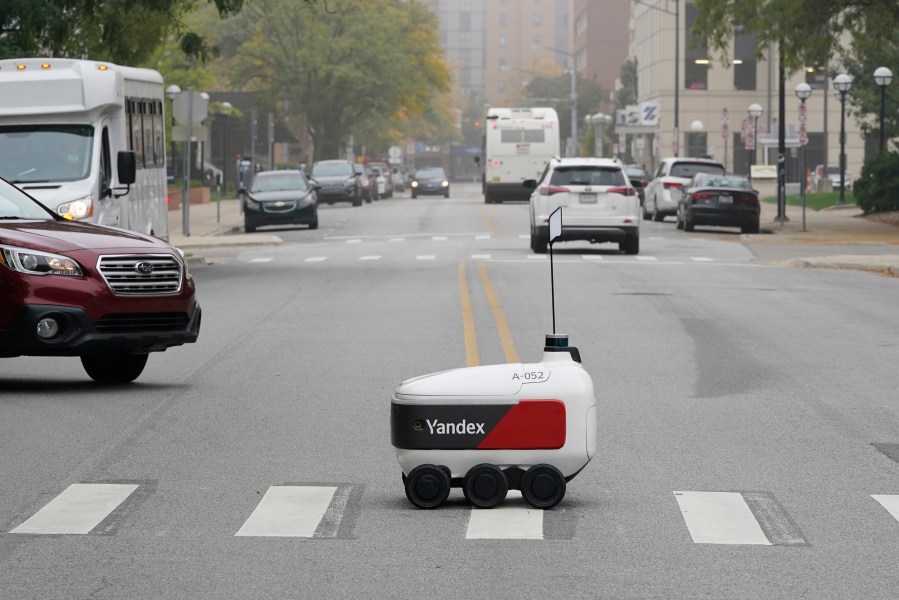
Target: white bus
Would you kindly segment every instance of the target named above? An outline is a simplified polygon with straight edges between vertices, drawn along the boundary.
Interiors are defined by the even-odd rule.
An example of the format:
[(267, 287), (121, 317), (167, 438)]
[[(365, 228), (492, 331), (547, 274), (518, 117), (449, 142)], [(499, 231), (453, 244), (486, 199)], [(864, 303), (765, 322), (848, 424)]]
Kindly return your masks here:
[(560, 154), (560, 143), (559, 120), (555, 109), (548, 107), (528, 108), (489, 108), (487, 113), (484, 155), (484, 182), (483, 189), (486, 203), (500, 203), (504, 200), (527, 200), (532, 192), (521, 184), (526, 180), (539, 178), (551, 158)]
[[(154, 70), (119, 66), (98, 61), (48, 58), (0, 59), (0, 176), (15, 184), (53, 211), (67, 217), (131, 230), (168, 240), (167, 191), (165, 144), (164, 90), (162, 76)], [(128, 183), (127, 169), (119, 166), (122, 159), (136, 162), (135, 180), (128, 191), (121, 185)]]

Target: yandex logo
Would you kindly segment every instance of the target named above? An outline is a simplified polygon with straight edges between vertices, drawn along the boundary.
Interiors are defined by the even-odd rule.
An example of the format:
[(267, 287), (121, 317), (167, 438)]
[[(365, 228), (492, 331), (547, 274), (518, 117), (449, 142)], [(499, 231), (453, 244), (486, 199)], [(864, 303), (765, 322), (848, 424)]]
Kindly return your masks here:
[(478, 434), (485, 434), (483, 422), (479, 423), (468, 422), (464, 419), (456, 423), (443, 423), (436, 419), (432, 421), (428, 419), (426, 422), (431, 434), (443, 435), (452, 434), (467, 434), (471, 435)]

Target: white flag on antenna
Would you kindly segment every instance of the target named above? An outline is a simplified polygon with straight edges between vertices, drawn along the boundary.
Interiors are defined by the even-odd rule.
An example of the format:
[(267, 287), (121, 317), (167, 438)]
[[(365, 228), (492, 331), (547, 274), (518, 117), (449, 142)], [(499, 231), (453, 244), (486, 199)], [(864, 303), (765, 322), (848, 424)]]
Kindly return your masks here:
[(562, 210), (559, 206), (549, 217), (549, 243), (551, 244), (562, 235)]

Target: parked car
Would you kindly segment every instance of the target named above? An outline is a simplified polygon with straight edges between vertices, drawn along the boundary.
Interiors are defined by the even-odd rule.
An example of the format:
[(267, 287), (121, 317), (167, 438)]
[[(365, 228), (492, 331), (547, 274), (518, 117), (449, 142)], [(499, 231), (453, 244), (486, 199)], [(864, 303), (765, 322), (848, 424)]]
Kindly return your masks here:
[(360, 206), (363, 201), (361, 183), (352, 162), (338, 159), (339, 160), (325, 160), (314, 163), (311, 175), (313, 182), (318, 184), (321, 188), (317, 193), (319, 202), (325, 202), (329, 204), (336, 202), (350, 202), (354, 206)]
[(392, 198), (394, 191), (394, 184), (390, 165), (385, 161), (368, 161), (364, 164), (369, 167), (377, 167), (380, 169), (386, 180), (386, 191), (380, 198)]
[(733, 227), (740, 227), (743, 233), (759, 233), (760, 221), (760, 205), (757, 191), (753, 190), (748, 177), (736, 175), (718, 175), (701, 173), (694, 176), (690, 182), (674, 193), (678, 196), (677, 228), (690, 232), (698, 225), (707, 225)]
[(382, 198), (386, 198), (387, 183), (387, 179), (383, 172), (382, 168), (377, 166), (369, 166), (367, 168), (372, 185), (373, 195), (376, 200)]
[(640, 206), (637, 194), (620, 163), (612, 159), (598, 158), (552, 158), (539, 180), (525, 180), (524, 185), (533, 190), (530, 199), (530, 229), (531, 249), (536, 253), (546, 253), (549, 239), (548, 220), (551, 213), (560, 206), (564, 207), (561, 241), (585, 240), (594, 243), (614, 242), (618, 244), (621, 251), (632, 255), (639, 254)]
[(33, 356), (79, 356), (86, 373), (97, 382), (112, 384), (130, 383), (142, 373), (150, 353), (197, 341), (202, 317), (194, 281), (189, 273), (182, 253), (163, 240), (139, 233), (68, 220), (58, 216), (6, 180), (0, 179), (0, 299), (0, 357)]
[(661, 222), (665, 216), (676, 216), (678, 208), (678, 198), (672, 194), (672, 190), (677, 190), (690, 181), (695, 174), (703, 172), (724, 175), (726, 171), (722, 164), (714, 160), (697, 158), (668, 157), (664, 159), (659, 166), (654, 177), (644, 191), (643, 218)]
[[(832, 190), (839, 191), (840, 187), (840, 167), (837, 165), (828, 165), (826, 169), (826, 178), (830, 180)], [(825, 169), (824, 165), (817, 165), (812, 174), (812, 185), (815, 190), (821, 190), (821, 183), (825, 178)], [(852, 190), (852, 178), (850, 173), (846, 171), (844, 176), (845, 190)]]
[(636, 190), (640, 201), (641, 207), (644, 206), (645, 200), (645, 188), (649, 183), (652, 177), (645, 169), (636, 165), (629, 165), (625, 167), (625, 171), (631, 183)]
[(441, 167), (427, 167), (416, 170), (410, 183), (411, 195), (413, 199), (420, 195), (442, 195), (446, 198), (449, 198), (450, 192), (450, 185), (445, 173)]
[(302, 171), (296, 170), (260, 171), (253, 176), (249, 188), (242, 188), (238, 191), (244, 202), (244, 228), (247, 233), (254, 232), (259, 226), (294, 224), (306, 225), (311, 229), (318, 229), (317, 197), (316, 192), (320, 185), (311, 183)]
[(368, 203), (370, 203), (374, 200), (376, 200), (376, 191), (372, 185), (372, 181), (364, 165), (355, 162), (353, 165), (355, 172), (359, 178), (363, 200)]
[(391, 165), (391, 174), (394, 187), (394, 190), (398, 192), (405, 192), (407, 173), (405, 167), (395, 165)]

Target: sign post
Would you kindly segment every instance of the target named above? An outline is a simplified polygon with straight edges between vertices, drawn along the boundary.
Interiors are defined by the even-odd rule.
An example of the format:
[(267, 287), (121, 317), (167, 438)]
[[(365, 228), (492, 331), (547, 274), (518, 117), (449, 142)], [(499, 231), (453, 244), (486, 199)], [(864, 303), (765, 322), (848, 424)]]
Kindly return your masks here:
[(551, 293), (553, 329), (554, 336), (556, 332), (555, 315), (554, 290), (553, 256), (552, 251), (554, 241), (560, 237), (562, 233), (562, 209), (559, 207), (549, 215), (549, 246), (551, 269)]

